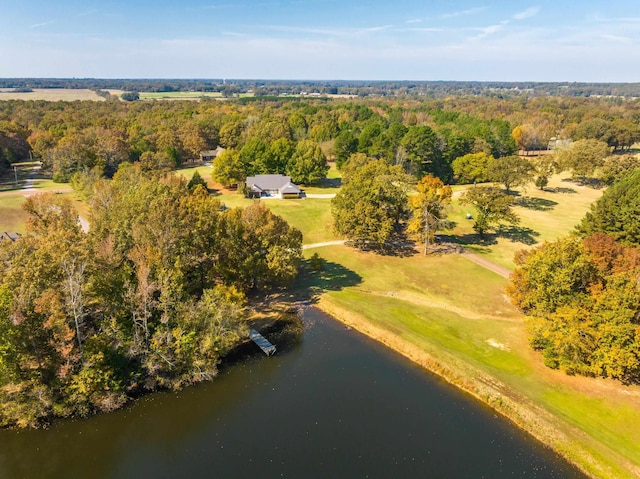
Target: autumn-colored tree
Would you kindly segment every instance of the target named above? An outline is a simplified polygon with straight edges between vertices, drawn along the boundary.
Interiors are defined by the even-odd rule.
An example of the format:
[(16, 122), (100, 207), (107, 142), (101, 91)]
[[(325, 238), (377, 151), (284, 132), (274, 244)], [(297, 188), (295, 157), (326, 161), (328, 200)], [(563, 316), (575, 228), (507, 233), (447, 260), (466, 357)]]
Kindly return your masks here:
[(441, 180), (430, 175), (426, 175), (417, 184), (417, 194), (409, 197), (409, 202), (411, 210), (411, 218), (408, 223), (407, 232), (413, 236), (417, 241), (424, 244), (423, 252), (426, 256), (430, 245), (433, 241), (438, 230), (445, 226), (444, 221), (446, 219), (445, 208), (451, 202), (452, 191), (450, 186), (444, 184)]
[(640, 378), (640, 328), (637, 323), (640, 312), (640, 291), (637, 284), (637, 278), (640, 271), (640, 249), (625, 247), (609, 235), (597, 234), (582, 241), (576, 237), (562, 238), (552, 243), (546, 243), (532, 250), (520, 252), (516, 257), (516, 269), (512, 275), (507, 291), (513, 302), (529, 315), (528, 324), (531, 345), (542, 352), (544, 361), (547, 366), (564, 370), (569, 373), (616, 378), (626, 382), (638, 382)]

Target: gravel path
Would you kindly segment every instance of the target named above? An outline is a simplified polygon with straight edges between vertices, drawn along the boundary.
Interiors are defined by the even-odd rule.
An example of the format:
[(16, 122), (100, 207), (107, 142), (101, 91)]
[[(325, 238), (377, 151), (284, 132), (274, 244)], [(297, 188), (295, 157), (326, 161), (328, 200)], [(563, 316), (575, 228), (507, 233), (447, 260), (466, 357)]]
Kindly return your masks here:
[(475, 253), (470, 252), (466, 250), (462, 254), (462, 256), (473, 262), (506, 278), (510, 277), (512, 271), (485, 258)]
[(317, 243), (304, 245), (303, 244), (302, 249), (309, 249), (322, 247), (336, 245), (340, 245), (344, 244), (347, 240), (334, 240), (336, 241), (332, 241)]

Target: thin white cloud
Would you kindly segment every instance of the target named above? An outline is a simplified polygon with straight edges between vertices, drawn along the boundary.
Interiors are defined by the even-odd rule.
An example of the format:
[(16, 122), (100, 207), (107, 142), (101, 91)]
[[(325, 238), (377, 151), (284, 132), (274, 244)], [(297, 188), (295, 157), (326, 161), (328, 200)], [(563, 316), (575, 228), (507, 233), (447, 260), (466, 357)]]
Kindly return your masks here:
[(608, 34), (601, 34), (600, 37), (606, 40), (622, 43), (632, 43), (633, 39), (628, 37), (616, 35)]
[(440, 15), (440, 18), (445, 19), (476, 14), (486, 10), (488, 7), (477, 7), (464, 10), (451, 12)]
[(251, 29), (262, 29), (288, 33), (315, 34), (328, 36), (343, 37), (359, 35), (369, 33), (374, 33), (390, 29), (394, 27), (394, 25), (387, 25), (359, 28), (344, 29), (328, 28), (302, 27), (281, 25), (280, 25), (254, 25)]
[(418, 18), (413, 18), (415, 19), (410, 19), (405, 22), (407, 24), (412, 24), (421, 23), (422, 21), (422, 19)]
[(222, 31), (221, 34), (225, 36), (238, 37), (246, 37), (249, 36), (243, 33), (228, 31)]
[(55, 23), (55, 20), (50, 20), (52, 21), (43, 22), (30, 25), (28, 28), (32, 29), (39, 28)]
[(603, 17), (599, 15), (594, 15), (596, 16), (590, 17), (591, 20), (602, 23), (640, 23), (640, 17), (612, 17), (614, 18)]
[(539, 6), (535, 6), (526, 9), (513, 15), (512, 18), (515, 20), (522, 20), (536, 16), (539, 12), (540, 11), (540, 7)]
[(76, 14), (76, 17), (83, 17), (88, 16), (99, 12), (98, 11), (97, 9), (92, 9)]
[(498, 32), (501, 31), (508, 22), (502, 21), (501, 23), (488, 26), (480, 29), (480, 33), (471, 39), (476, 41), (487, 37), (493, 35)]
[(394, 31), (401, 32), (443, 32), (447, 30), (441, 28), (425, 27), (409, 27), (407, 28), (399, 28), (394, 30)]

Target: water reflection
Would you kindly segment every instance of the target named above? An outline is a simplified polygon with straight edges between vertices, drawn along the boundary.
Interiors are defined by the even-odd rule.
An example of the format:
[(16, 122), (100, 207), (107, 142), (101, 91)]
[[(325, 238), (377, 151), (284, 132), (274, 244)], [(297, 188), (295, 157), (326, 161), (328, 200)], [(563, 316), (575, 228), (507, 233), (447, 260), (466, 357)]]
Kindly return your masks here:
[(49, 431), (0, 431), (0, 466), (2, 478), (220, 478), (437, 477), (582, 477), (571, 467), (487, 409), (389, 351), (334, 322), (314, 309), (305, 311), (306, 328), (303, 342), (268, 359), (259, 352), (224, 371), (212, 382), (175, 393), (153, 394), (120, 411), (83, 421), (58, 422)]

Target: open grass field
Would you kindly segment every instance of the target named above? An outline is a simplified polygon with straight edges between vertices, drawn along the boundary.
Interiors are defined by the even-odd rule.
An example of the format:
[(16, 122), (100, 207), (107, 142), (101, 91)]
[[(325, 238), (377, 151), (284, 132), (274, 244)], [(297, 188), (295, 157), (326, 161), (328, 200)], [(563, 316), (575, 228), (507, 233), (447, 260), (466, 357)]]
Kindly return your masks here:
[(24, 226), (28, 215), (22, 208), (22, 205), (26, 198), (20, 194), (0, 196), (0, 232), (13, 232), (24, 233)]
[[(564, 174), (552, 177), (544, 191), (531, 187), (517, 189), (514, 193), (517, 205), (514, 210), (521, 220), (519, 224), (514, 226), (509, 225), (499, 228), (497, 232), (490, 232), (481, 239), (472, 228), (473, 221), (465, 218), (466, 213), (475, 214), (473, 207), (460, 205), (459, 194), (454, 193), (454, 197), (449, 214), (449, 219), (455, 222), (455, 226), (452, 230), (443, 232), (453, 240), (499, 264), (510, 269), (514, 268), (513, 257), (516, 251), (568, 234), (582, 218), (590, 205), (602, 194), (602, 190), (576, 184)], [(466, 188), (456, 187), (454, 191), (462, 192)]]
[(34, 100), (57, 101), (73, 101), (80, 100), (105, 101), (105, 99), (96, 94), (94, 91), (87, 89), (65, 89), (51, 88), (49, 89), (33, 89), (33, 92), (23, 93), (15, 93), (10, 89), (0, 89), (0, 101), (7, 100)]

